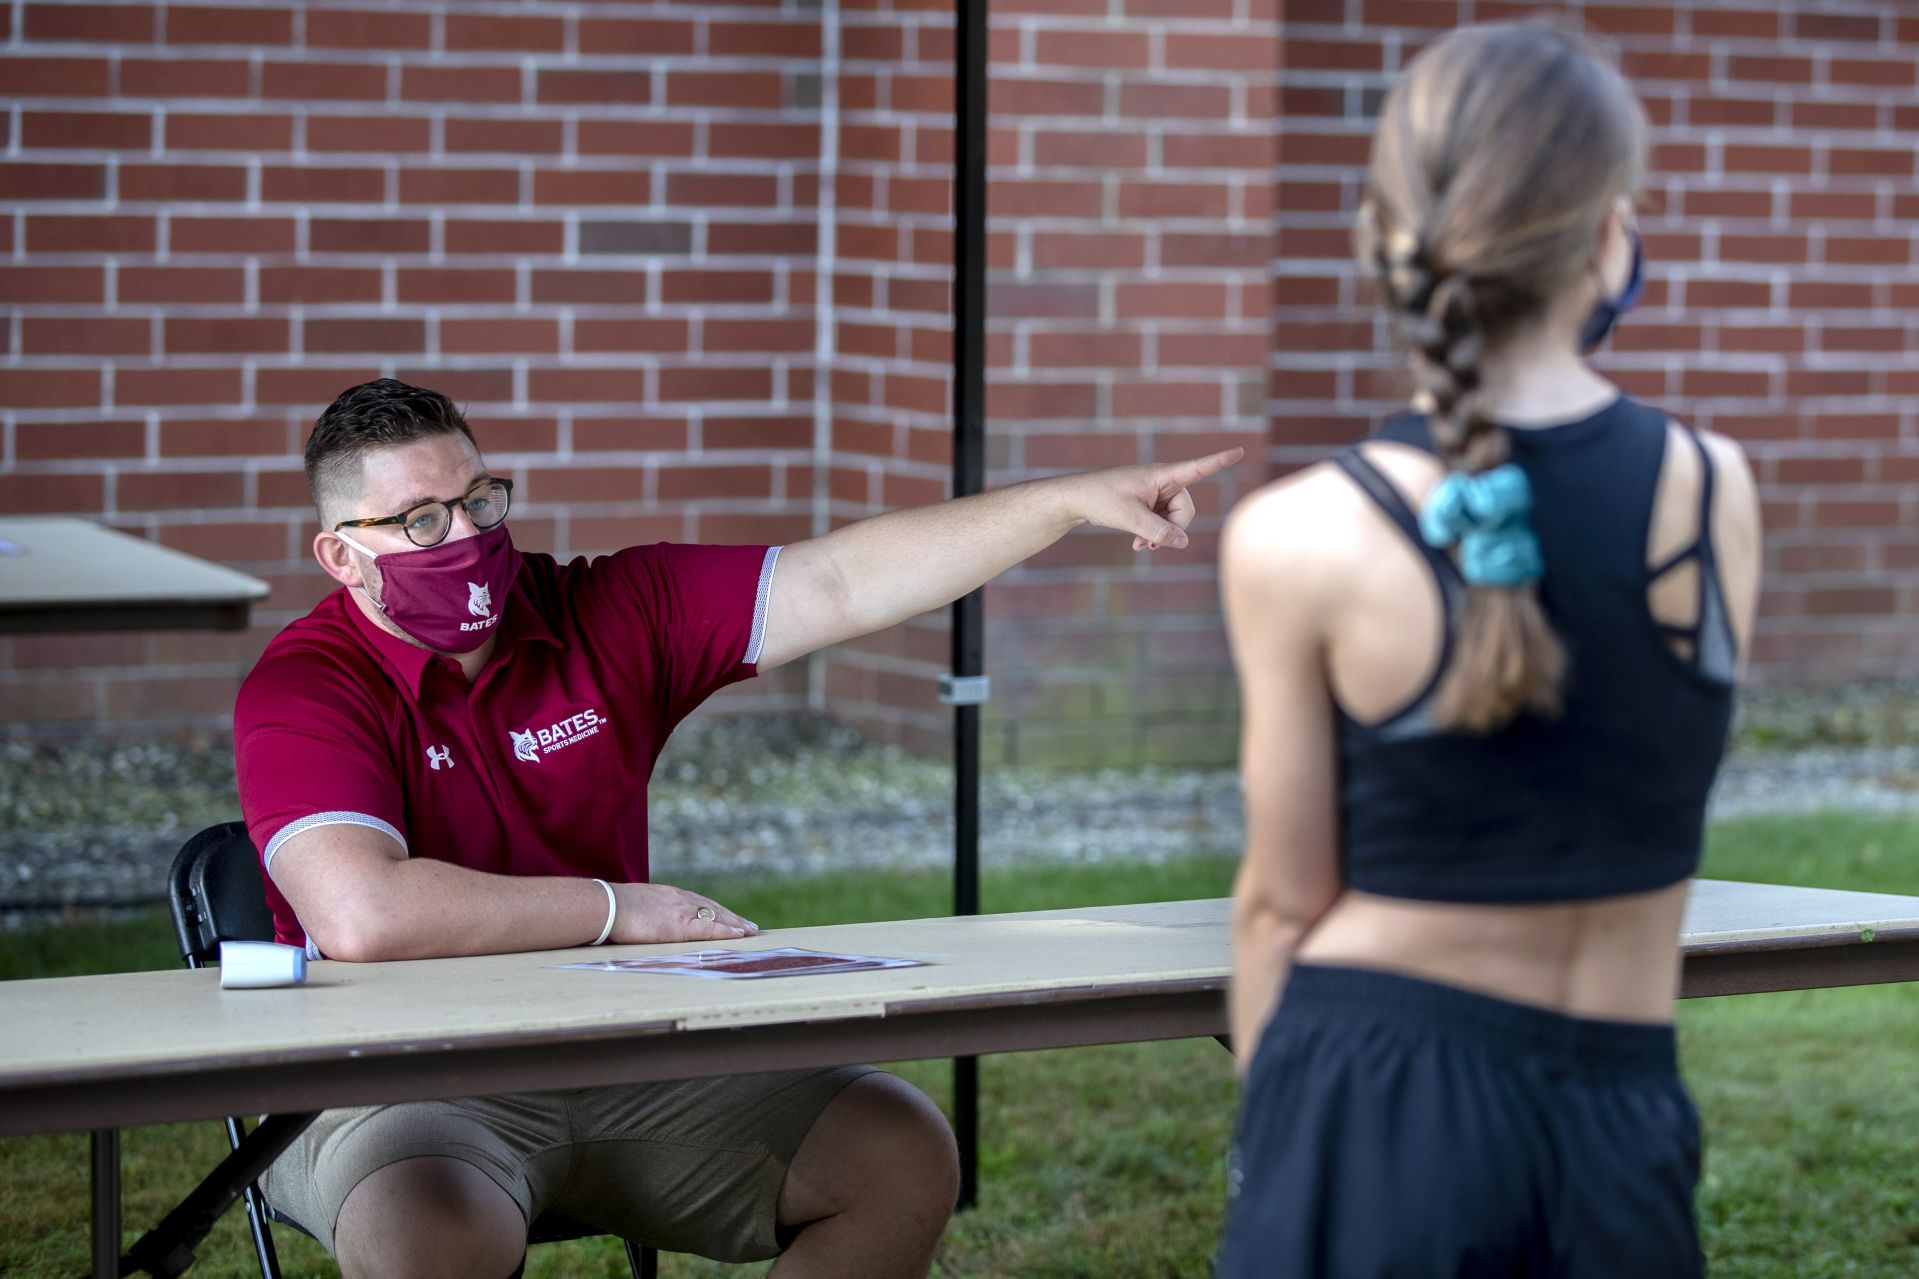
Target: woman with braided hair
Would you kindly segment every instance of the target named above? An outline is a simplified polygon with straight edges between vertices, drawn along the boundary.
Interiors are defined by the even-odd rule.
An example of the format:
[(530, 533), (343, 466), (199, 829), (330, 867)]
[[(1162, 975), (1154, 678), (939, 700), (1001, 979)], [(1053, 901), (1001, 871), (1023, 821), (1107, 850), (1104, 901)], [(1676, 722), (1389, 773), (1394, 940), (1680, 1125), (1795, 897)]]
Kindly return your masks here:
[(1247, 848), (1235, 892), (1232, 1029), (1245, 1077), (1220, 1273), (1226, 1277), (1695, 1276), (1702, 1268), (1691, 1204), (1699, 1160), (1698, 1118), (1678, 1076), (1671, 1019), (1678, 978), (1677, 937), (1758, 590), (1759, 540), (1755, 487), (1740, 450), (1624, 395), (1584, 362), (1638, 292), (1641, 253), (1631, 214), (1646, 145), (1642, 112), (1619, 74), (1575, 34), (1532, 24), (1461, 28), (1415, 58), (1382, 107), (1356, 240), (1416, 375), (1412, 408), (1352, 451), (1255, 493), (1232, 514), (1222, 554), (1225, 606), (1242, 693)]

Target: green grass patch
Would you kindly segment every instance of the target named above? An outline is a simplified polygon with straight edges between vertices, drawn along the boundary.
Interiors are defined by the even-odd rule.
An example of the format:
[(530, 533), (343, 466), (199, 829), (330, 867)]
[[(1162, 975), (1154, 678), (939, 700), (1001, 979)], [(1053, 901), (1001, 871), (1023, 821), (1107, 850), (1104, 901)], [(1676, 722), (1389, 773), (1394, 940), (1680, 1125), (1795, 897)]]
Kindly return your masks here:
[[(1708, 1154), (1698, 1208), (1715, 1279), (1804, 1279), (1808, 1276), (1910, 1277), (1919, 1265), (1919, 984), (1688, 1001), (1679, 1012), (1687, 1072), (1705, 1118)], [(1226, 1054), (1209, 1041), (1006, 1055), (982, 1062), (982, 1204), (950, 1225), (937, 1262), (940, 1276), (1206, 1276), (1220, 1223), (1223, 1155), (1232, 1122), (1233, 1082)], [(1713, 830), (1705, 873), (1715, 876), (1906, 893), (1919, 886), (1919, 820), (1826, 815), (1737, 821)], [(86, 1145), (83, 1135), (0, 1140), (0, 1274), (63, 1277), (85, 1269)], [(769, 927), (932, 915), (950, 908), (950, 879), (942, 872), (863, 873), (792, 880), (755, 879), (695, 885)], [(1041, 865), (987, 873), (982, 908), (999, 911), (1224, 895), (1230, 888), (1232, 861), (1212, 857), (1157, 865)], [(158, 915), (130, 921), (76, 924), (0, 938), (0, 976), (46, 976), (174, 965), (170, 926)], [(150, 1225), (224, 1150), (219, 1129), (210, 1123), (129, 1130), (124, 1141), (128, 1225)], [(623, 1276), (623, 1254), (608, 1240), (538, 1248), (529, 1259), (529, 1276)], [(255, 1273), (239, 1214), (229, 1214), (203, 1248), (194, 1275), (245, 1276)], [(277, 1235), (288, 1275), (331, 1275), (332, 1264), (308, 1241), (282, 1229)], [(758, 1274), (764, 1270), (667, 1256), (661, 1274), (678, 1279)], [(951, 1094), (948, 1064), (922, 1061), (896, 1069), (942, 1102)]]
[(91, 975), (181, 967), (180, 952), (169, 915), (156, 909), (129, 919), (79, 919), (69, 923), (0, 935), (0, 980)]
[(1701, 875), (1710, 878), (1802, 885), (1899, 894), (1919, 894), (1919, 815), (1868, 816), (1831, 812), (1741, 819), (1718, 824), (1710, 830)]
[(1687, 1001), (1679, 1014), (1684, 1068), (1704, 1118), (1707, 1152), (1698, 1208), (1714, 1277), (1909, 1276), (1919, 1273), (1919, 1088), (1919, 986), (1908, 984)]

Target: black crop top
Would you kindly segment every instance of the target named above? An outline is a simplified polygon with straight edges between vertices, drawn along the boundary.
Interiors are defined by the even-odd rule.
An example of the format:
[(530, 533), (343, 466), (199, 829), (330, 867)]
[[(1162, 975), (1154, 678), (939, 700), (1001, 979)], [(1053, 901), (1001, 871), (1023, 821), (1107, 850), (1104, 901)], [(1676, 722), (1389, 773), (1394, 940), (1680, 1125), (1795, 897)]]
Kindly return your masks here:
[[(1648, 533), (1668, 435), (1667, 416), (1623, 396), (1591, 417), (1558, 426), (1511, 430), (1512, 456), (1532, 481), (1534, 526), (1544, 555), (1541, 603), (1569, 655), (1562, 716), (1553, 720), (1526, 715), (1484, 737), (1439, 731), (1429, 717), (1438, 676), (1407, 706), (1380, 723), (1360, 724), (1342, 710), (1338, 714), (1339, 800), (1345, 883), (1354, 889), (1390, 897), (1465, 903), (1533, 903), (1590, 899), (1657, 889), (1691, 876), (1699, 863), (1707, 798), (1726, 744), (1733, 704), (1734, 641), (1711, 546), (1712, 468), (1697, 437), (1687, 432), (1703, 464), (1699, 538), (1665, 564), (1647, 567)], [(1427, 547), (1404, 497), (1355, 449), (1336, 462), (1395, 521), (1437, 577), (1448, 617), (1439, 671), (1446, 668), (1464, 585), (1450, 556)], [(1695, 628), (1665, 627), (1651, 615), (1646, 595), (1652, 580), (1693, 558), (1699, 562), (1700, 606)], [(1386, 422), (1375, 437), (1432, 451), (1429, 424), (1421, 415)], [(1668, 637), (1676, 629), (1690, 641), (1691, 659), (1678, 655)]]

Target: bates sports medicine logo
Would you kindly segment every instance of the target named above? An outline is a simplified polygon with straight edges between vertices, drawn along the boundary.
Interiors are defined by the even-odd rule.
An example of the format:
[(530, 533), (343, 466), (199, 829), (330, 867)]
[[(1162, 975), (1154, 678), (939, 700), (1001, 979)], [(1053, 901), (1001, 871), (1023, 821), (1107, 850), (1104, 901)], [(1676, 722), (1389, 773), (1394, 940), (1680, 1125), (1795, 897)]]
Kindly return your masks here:
[(596, 710), (590, 708), (549, 725), (533, 727), (523, 731), (508, 729), (515, 757), (522, 762), (539, 763), (543, 756), (557, 752), (595, 735), (610, 722)]
[(487, 629), (496, 624), (499, 619), (491, 614), (490, 585), (469, 582), (469, 598), (467, 606), (469, 613), (483, 620), (462, 623), (460, 627), (462, 632), (473, 632)]

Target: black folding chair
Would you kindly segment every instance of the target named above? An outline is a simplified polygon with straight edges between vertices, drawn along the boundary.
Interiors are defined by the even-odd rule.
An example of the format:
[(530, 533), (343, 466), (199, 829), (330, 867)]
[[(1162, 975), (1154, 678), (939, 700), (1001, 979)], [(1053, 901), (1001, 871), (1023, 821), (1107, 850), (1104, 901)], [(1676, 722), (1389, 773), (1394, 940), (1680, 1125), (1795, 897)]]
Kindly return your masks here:
[[(258, 856), (243, 822), (230, 822), (210, 827), (193, 836), (178, 853), (169, 872), (168, 893), (182, 956), (189, 969), (218, 964), (220, 941), (271, 941), (274, 937), (272, 916), (265, 897)], [(244, 1200), (263, 1279), (282, 1279), (270, 1227), (276, 1222), (309, 1234), (298, 1222), (272, 1211), (254, 1183), (246, 1185)], [(534, 1221), (529, 1230), (528, 1245), (587, 1237), (600, 1233), (549, 1211)], [(635, 1279), (657, 1279), (657, 1256), (654, 1250), (623, 1240)], [(237, 1153), (249, 1133), (239, 1117), (224, 1120), (229, 1143)]]

